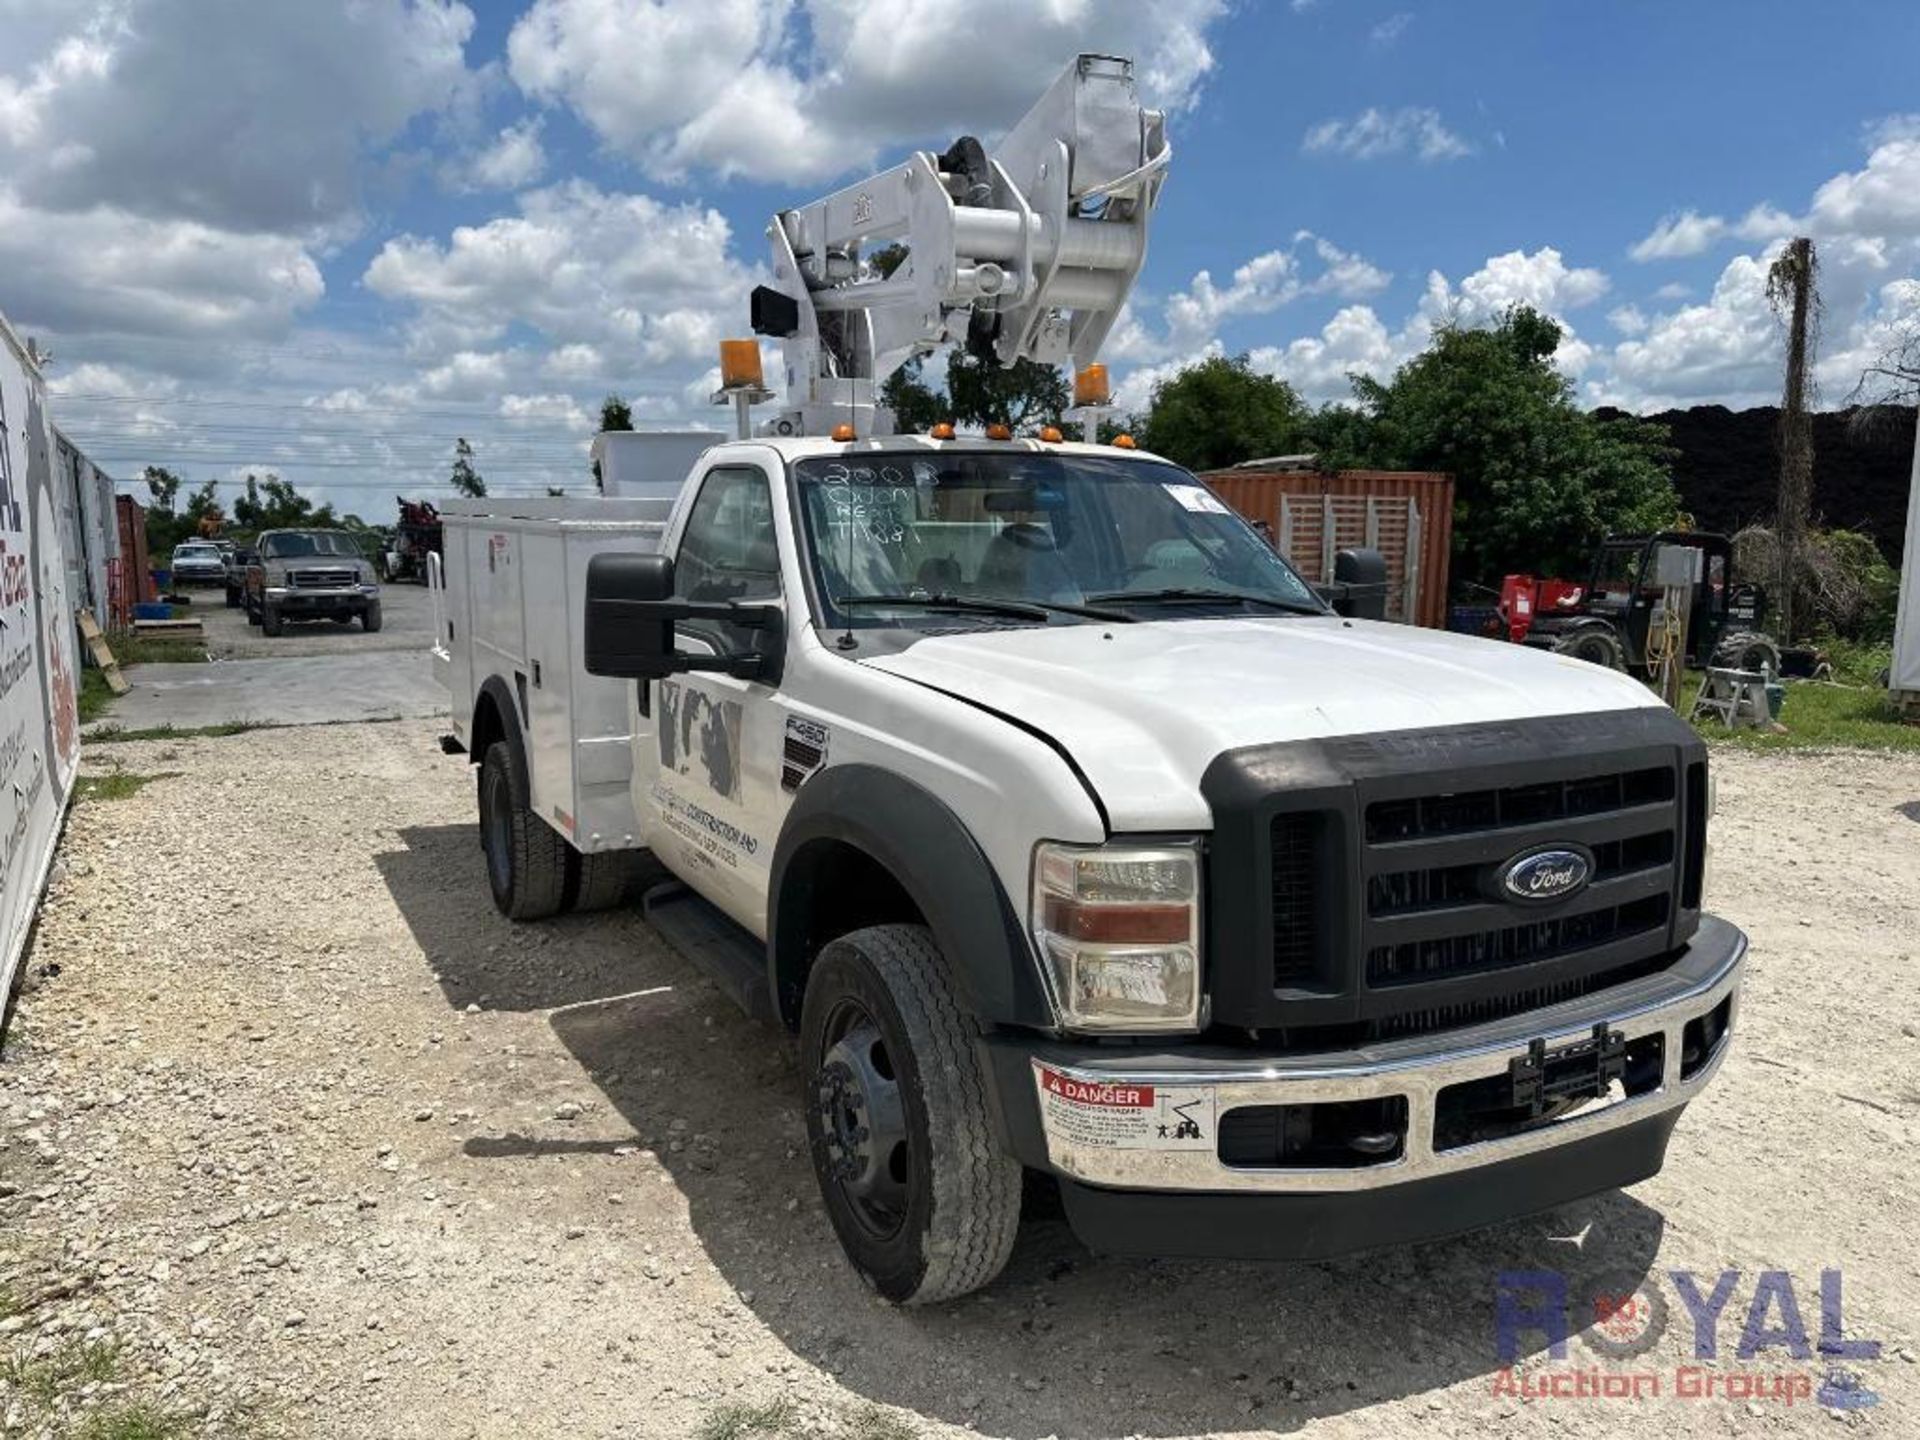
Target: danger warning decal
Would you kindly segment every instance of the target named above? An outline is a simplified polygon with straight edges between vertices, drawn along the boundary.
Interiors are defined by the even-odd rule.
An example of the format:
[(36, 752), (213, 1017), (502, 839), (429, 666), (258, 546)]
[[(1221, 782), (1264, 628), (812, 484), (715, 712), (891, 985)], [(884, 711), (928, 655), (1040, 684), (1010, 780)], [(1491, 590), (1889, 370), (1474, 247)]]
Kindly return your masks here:
[(1215, 1097), (1213, 1087), (1091, 1082), (1077, 1079), (1035, 1060), (1034, 1067), (1044, 1125), (1050, 1137), (1079, 1146), (1114, 1149), (1209, 1150), (1214, 1146)]

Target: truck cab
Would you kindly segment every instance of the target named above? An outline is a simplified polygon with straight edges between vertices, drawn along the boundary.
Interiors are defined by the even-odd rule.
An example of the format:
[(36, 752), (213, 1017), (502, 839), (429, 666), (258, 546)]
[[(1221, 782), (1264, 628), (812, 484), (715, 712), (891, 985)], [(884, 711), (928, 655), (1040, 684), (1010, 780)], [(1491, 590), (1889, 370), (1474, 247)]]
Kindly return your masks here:
[[(1635, 681), (1566, 656), (1336, 614), (1239, 518), (1188, 472), (1148, 454), (1107, 446), (895, 436), (867, 441), (747, 440), (708, 450), (663, 521), (585, 557), (574, 690), (619, 684), (629, 733), (630, 855), (648, 859), (647, 916), (749, 1010), (797, 1034), (814, 1161), (829, 1213), (850, 1260), (881, 1294), (902, 1303), (944, 1299), (989, 1282), (1011, 1250), (1025, 1169), (1057, 1177), (1071, 1224), (1094, 1249), (1123, 1253), (1315, 1257), (1473, 1228), (1655, 1174), (1682, 1109), (1709, 1082), (1729, 1043), (1745, 939), (1701, 909), (1710, 791), (1702, 743)], [(483, 748), (482, 841), (503, 900), (582, 895), (583, 836), (556, 828), (512, 771), (534, 747), (497, 738)], [(506, 736), (516, 704), (510, 683), (479, 694), (466, 737)]]

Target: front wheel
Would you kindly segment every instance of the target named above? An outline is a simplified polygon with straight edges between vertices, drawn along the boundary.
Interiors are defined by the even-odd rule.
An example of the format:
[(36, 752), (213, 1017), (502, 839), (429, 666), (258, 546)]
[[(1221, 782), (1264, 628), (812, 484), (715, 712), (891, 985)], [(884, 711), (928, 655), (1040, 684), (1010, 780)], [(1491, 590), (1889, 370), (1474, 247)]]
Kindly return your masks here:
[(925, 927), (889, 924), (855, 931), (826, 945), (808, 979), (800, 1027), (807, 1121), (815, 1170), (830, 1220), (851, 1263), (882, 1297), (900, 1304), (922, 1304), (954, 1298), (989, 1284), (1007, 1263), (1019, 1224), (1022, 1166), (1000, 1148), (972, 1026), (955, 992), (946, 960)]
[(260, 622), (263, 634), (268, 637), (280, 637), (284, 632), (284, 622), (278, 609), (270, 602), (264, 602), (261, 609)]
[(376, 602), (368, 606), (362, 613), (362, 621), (365, 632), (370, 633), (376, 633), (382, 629), (382, 613), (380, 604)]

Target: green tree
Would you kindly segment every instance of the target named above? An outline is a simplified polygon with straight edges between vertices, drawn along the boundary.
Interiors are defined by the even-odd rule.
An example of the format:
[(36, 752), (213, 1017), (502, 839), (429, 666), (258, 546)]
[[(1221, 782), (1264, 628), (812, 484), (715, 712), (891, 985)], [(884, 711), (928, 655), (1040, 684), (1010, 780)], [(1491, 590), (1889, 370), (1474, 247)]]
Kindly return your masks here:
[(487, 493), (486, 484), (473, 465), (474, 448), (463, 436), (456, 440), (455, 457), (449, 482), (459, 495), (475, 498), (484, 497)]
[(216, 497), (216, 481), (208, 480), (190, 494), (183, 516), (185, 535), (197, 535), (202, 532), (203, 522), (212, 521), (216, 530), (225, 524), (225, 514)]
[(1295, 452), (1308, 443), (1309, 411), (1287, 382), (1253, 371), (1247, 355), (1211, 357), (1156, 385), (1140, 438), (1146, 448), (1197, 471), (1223, 468), (1256, 458)]
[(242, 492), (233, 504), (233, 518), (239, 529), (255, 531), (285, 528), (339, 528), (340, 522), (332, 504), (316, 506), (290, 482), (269, 471), (264, 477), (248, 474)]
[(154, 509), (168, 515), (173, 515), (176, 497), (182, 483), (181, 479), (165, 467), (149, 465), (143, 470), (143, 478), (149, 490)]
[(1388, 383), (1355, 376), (1354, 391), (1369, 419), (1340, 433), (1360, 445), (1343, 460), (1379, 467), (1446, 471), (1455, 477), (1454, 554), (1456, 579), (1495, 583), (1507, 571), (1584, 576), (1595, 545), (1606, 533), (1661, 529), (1678, 514), (1665, 429), (1630, 417), (1602, 419), (1579, 410), (1569, 381), (1552, 364), (1562, 333), (1556, 322), (1527, 307), (1514, 307), (1490, 328), (1442, 327), (1427, 351), (1402, 366)]
[(602, 402), (599, 427), (601, 431), (630, 431), (634, 429), (630, 404), (617, 394), (609, 393)]
[(879, 402), (893, 412), (896, 434), (923, 433), (932, 425), (948, 417), (948, 405), (943, 395), (924, 382), (922, 358), (916, 357), (890, 375), (881, 386)]
[(1058, 368), (1023, 359), (1008, 366), (980, 359), (958, 348), (950, 353), (947, 376), (947, 390), (952, 416), (957, 423), (980, 426), (999, 423), (1018, 429), (1042, 425), (1058, 425), (1071, 397), (1067, 381)]

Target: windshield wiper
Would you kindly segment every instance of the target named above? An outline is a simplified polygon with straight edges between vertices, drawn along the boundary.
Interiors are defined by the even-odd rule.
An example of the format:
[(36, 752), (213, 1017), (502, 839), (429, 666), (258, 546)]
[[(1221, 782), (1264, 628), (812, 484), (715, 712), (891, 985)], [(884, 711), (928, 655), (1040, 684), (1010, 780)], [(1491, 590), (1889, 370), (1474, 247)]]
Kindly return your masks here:
[(1202, 588), (1183, 588), (1176, 587), (1141, 591), (1106, 591), (1089, 596), (1092, 600), (1111, 603), (1159, 603), (1232, 602), (1306, 615), (1323, 615), (1328, 612), (1318, 606), (1271, 597)]
[(830, 603), (839, 608), (874, 606), (909, 607), (996, 615), (1045, 622), (1049, 617), (1048, 609), (1040, 605), (1011, 600), (997, 600), (941, 593), (916, 595), (866, 595), (832, 598)]
[(946, 608), (984, 613), (1018, 614), (1025, 618), (1045, 619), (1049, 613), (1063, 613), (1110, 623), (1136, 623), (1137, 617), (1115, 610), (1063, 602), (991, 598), (938, 593), (920, 596), (859, 596), (833, 601), (837, 605), (901, 605), (925, 608)]

